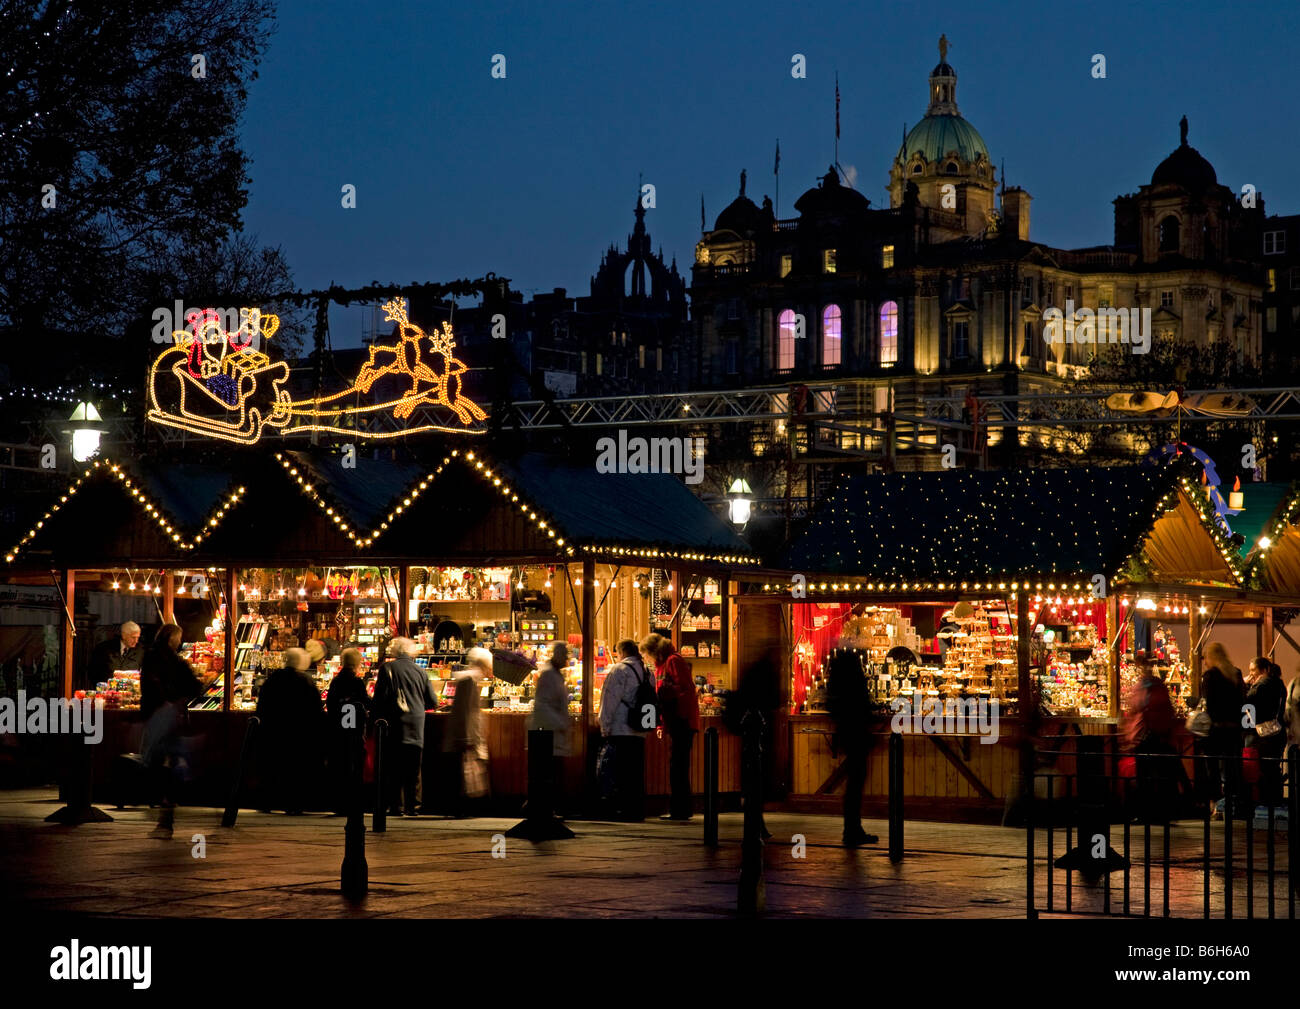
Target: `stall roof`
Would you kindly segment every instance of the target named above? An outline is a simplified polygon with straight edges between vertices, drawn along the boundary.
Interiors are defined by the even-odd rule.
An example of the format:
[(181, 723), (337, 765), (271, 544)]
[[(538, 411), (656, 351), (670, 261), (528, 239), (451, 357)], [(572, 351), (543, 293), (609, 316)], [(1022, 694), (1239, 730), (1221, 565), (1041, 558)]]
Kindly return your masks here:
[[(1278, 503), (1253, 539), (1248, 539), (1244, 546), (1255, 547), (1263, 535), (1269, 538), (1269, 547), (1257, 550), (1250, 569), (1250, 575), (1264, 590), (1300, 599), (1300, 524), (1300, 484), (1292, 486)], [(1250, 507), (1249, 497), (1246, 503)]]
[(791, 571), (845, 575), (885, 582), (946, 583), (1002, 577), (1063, 576), (1088, 580), (1100, 574), (1110, 581), (1187, 581), (1212, 584), (1240, 584), (1239, 559), (1226, 533), (1214, 524), (1203, 496), (1193, 497), (1186, 467), (1175, 465), (997, 471), (950, 471), (877, 475), (852, 474), (841, 479), (786, 554), (784, 566)]
[[(752, 550), (721, 517), (671, 474), (605, 474), (563, 458), (534, 453), (497, 461), (479, 453), (452, 449), (434, 459), (398, 462), (361, 459), (357, 467), (346, 466), (337, 451), (285, 451), (225, 468), (158, 461), (125, 465), (104, 458), (85, 467), (41, 522), (5, 553), (8, 563), (59, 562), (72, 566), (140, 560), (145, 553), (151, 562), (213, 560), (224, 539), (222, 524), (227, 512), (238, 507), (244, 524), (256, 517), (257, 543), (274, 543), (277, 523), (303, 522), (303, 510), (286, 507), (285, 494), (295, 490), (319, 506), (320, 520), (338, 527), (338, 547), (321, 542), (317, 550), (338, 564), (347, 554), (362, 563), (369, 556), (399, 557), (410, 551), (427, 551), (429, 546), (385, 534), (418, 498), (422, 514), (436, 516), (441, 494), (455, 493), (467, 474), (485, 479), (491, 495), (482, 501), (483, 508), (513, 513), (522, 504), (532, 532), (517, 542), (500, 542), (500, 553), (543, 551), (561, 556), (636, 556), (733, 564), (757, 563)], [(520, 535), (504, 525), (505, 536)]]
[(1291, 495), (1292, 489), (1290, 485), (1281, 483), (1255, 482), (1242, 485), (1244, 508), (1239, 514), (1228, 516), (1227, 520), (1232, 530), (1244, 537), (1239, 549), (1244, 558), (1254, 549), (1260, 538), (1273, 522), (1279, 509)]

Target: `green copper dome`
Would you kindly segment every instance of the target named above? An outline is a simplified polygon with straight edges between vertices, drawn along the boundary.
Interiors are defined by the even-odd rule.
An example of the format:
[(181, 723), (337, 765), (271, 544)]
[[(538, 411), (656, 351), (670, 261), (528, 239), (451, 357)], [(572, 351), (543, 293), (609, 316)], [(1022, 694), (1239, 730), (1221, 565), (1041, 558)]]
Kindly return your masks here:
[(988, 161), (989, 155), (985, 143), (976, 129), (959, 115), (931, 114), (923, 118), (908, 134), (899, 155), (899, 160), (905, 164), (915, 154), (920, 153), (930, 164), (939, 161), (951, 152), (956, 152), (960, 158), (967, 162), (973, 162), (980, 154)]

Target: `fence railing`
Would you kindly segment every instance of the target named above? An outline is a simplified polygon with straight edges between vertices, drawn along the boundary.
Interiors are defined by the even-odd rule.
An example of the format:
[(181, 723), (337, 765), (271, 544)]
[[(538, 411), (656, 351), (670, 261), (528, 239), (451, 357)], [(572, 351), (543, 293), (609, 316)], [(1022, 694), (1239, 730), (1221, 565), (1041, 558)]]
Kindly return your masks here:
[[(1292, 746), (1283, 756), (1197, 755), (1200, 789), (1186, 776), (1182, 754), (1149, 752), (1127, 755), (1097, 751), (1036, 751), (1037, 759), (1056, 758), (1059, 767), (1031, 772), (1022, 784), (1026, 815), (1026, 916), (1034, 918), (1040, 913), (1181, 917), (1295, 918), (1300, 856), (1296, 824), (1300, 816), (1300, 747)], [(1224, 797), (1215, 807), (1204, 791), (1209, 769)], [(1045, 880), (1037, 879), (1039, 842), (1045, 844)], [(1221, 829), (1213, 827), (1221, 814)]]

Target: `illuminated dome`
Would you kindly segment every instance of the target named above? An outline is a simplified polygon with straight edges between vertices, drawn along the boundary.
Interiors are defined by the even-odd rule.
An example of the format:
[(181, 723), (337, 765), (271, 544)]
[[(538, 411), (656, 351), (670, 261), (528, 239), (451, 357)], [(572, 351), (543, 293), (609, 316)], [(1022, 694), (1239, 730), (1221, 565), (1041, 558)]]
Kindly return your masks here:
[(953, 153), (965, 162), (974, 162), (981, 154), (985, 160), (989, 159), (989, 152), (980, 134), (967, 120), (956, 114), (931, 114), (922, 119), (906, 136), (898, 156), (900, 161), (907, 162), (918, 154), (928, 162), (936, 162)]

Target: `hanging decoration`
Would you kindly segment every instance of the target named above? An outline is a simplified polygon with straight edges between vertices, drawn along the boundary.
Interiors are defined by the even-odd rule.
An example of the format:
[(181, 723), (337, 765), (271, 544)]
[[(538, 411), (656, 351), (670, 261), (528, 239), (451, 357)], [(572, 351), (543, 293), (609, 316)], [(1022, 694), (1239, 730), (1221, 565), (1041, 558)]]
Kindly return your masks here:
[[(449, 322), (430, 334), (409, 320), (404, 297), (383, 304), (385, 319), (399, 324), (398, 342), (372, 346), (354, 381), (342, 391), (294, 401), (287, 390), (288, 365), (252, 348), (255, 338), (270, 340), (280, 327), (279, 317), (253, 308), (240, 309), (240, 326), (228, 331), (215, 308), (192, 314), (192, 329), (174, 330), (173, 343), (157, 356), (148, 375), (149, 421), (244, 445), (258, 442), (268, 427), (284, 433), (326, 432), (376, 440), (436, 430), (452, 433), (480, 434), (469, 425), (487, 418), (481, 407), (462, 395), (462, 378), (468, 367), (455, 356), (455, 338)], [(426, 421), (387, 431), (367, 429), (358, 423), (387, 412), (397, 421), (408, 421), (419, 407), (443, 408), (454, 414), (460, 426)]]

